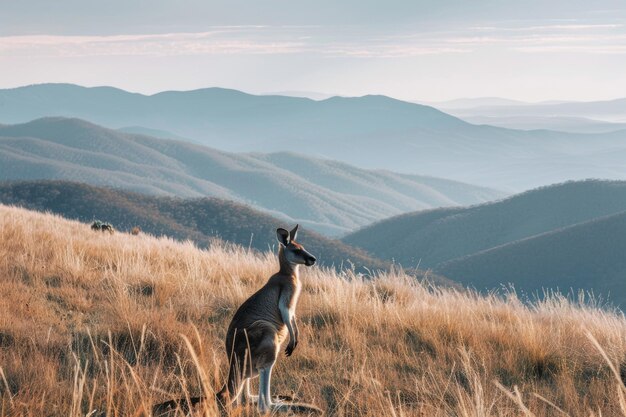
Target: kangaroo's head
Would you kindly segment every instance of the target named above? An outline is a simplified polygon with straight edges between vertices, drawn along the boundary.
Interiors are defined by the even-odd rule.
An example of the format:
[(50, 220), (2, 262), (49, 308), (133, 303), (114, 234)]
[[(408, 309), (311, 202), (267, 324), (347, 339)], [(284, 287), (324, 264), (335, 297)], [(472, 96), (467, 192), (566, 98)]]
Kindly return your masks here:
[(281, 228), (277, 228), (277, 238), (279, 243), (280, 243), (283, 255), (288, 262), (293, 265), (298, 265), (302, 264), (307, 266), (311, 266), (315, 264), (316, 258), (303, 248), (304, 247), (296, 241), (298, 228), (297, 224), (291, 231)]

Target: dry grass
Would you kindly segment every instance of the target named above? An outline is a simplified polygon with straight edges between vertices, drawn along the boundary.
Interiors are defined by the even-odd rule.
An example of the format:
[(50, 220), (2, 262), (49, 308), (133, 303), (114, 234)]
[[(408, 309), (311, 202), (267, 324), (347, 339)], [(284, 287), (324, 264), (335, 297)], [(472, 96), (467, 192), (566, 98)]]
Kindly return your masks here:
[[(153, 402), (220, 389), (226, 368), (223, 335), (234, 309), (275, 271), (277, 262), (271, 253), (260, 255), (224, 245), (200, 251), (192, 244), (140, 235), (94, 233), (85, 224), (0, 205), (0, 415), (61, 416), (107, 415), (112, 416), (146, 415)], [(619, 378), (626, 351), (626, 321), (622, 314), (574, 304), (558, 296), (534, 306), (523, 305), (514, 296), (504, 299), (423, 286), (398, 272), (363, 280), (350, 274), (312, 268), (303, 273), (304, 289), (299, 308), (301, 341), (292, 358), (280, 357), (273, 382), (273, 393), (290, 394), (323, 407), (329, 416), (555, 416), (621, 416), (624, 390)], [(216, 415), (215, 405), (210, 402), (197, 415)], [(253, 415), (252, 410), (238, 410), (235, 415)]]

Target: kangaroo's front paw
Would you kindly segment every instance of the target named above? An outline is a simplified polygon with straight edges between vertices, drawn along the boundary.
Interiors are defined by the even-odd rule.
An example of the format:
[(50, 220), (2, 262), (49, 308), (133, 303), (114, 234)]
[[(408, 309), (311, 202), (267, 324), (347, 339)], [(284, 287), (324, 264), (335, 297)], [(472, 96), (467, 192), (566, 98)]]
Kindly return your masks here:
[(287, 357), (291, 356), (297, 345), (297, 341), (293, 343), (289, 343), (285, 350), (285, 353)]

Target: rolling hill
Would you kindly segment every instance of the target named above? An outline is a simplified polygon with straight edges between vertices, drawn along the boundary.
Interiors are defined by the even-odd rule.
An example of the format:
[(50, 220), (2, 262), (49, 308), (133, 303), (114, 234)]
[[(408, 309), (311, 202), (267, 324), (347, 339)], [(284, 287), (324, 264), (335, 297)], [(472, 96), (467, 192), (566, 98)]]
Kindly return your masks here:
[(537, 294), (541, 296), (544, 289), (558, 290), (562, 292), (585, 290), (604, 300), (623, 308), (626, 304), (626, 211), (616, 214), (596, 219), (506, 244), (447, 262), (436, 268), (437, 272), (466, 285), (470, 285), (478, 289), (490, 289), (511, 283), (518, 292), (527, 294), (532, 297)]
[(427, 268), (434, 268), (444, 262), (512, 242), (620, 212), (626, 210), (626, 182), (590, 180), (579, 182), (571, 182), (544, 187), (519, 194), (499, 201), (468, 207), (457, 207), (428, 210), (404, 214), (370, 225), (343, 238), (346, 243), (362, 248), (383, 259), (394, 260), (406, 267), (418, 265)]
[(394, 261), (406, 267), (432, 268), (436, 272), (463, 284), (480, 288), (496, 288), (509, 282), (526, 291), (536, 291), (542, 288), (562, 288), (594, 289), (605, 295), (610, 291), (614, 301), (626, 302), (626, 288), (620, 283), (626, 279), (623, 256), (626, 251), (625, 230), (623, 220), (626, 209), (626, 182), (590, 181), (572, 182), (533, 190), (496, 202), (471, 207), (438, 209), (402, 215), (377, 223), (345, 237), (344, 242), (359, 247), (380, 258)]
[(483, 202), (502, 196), (501, 192), (451, 181), (434, 178), (360, 169), (338, 162), (311, 158), (291, 153), (269, 154), (237, 154), (224, 152), (183, 141), (158, 139), (142, 135), (119, 132), (76, 119), (44, 118), (23, 124), (0, 126), (0, 180), (62, 179), (120, 188), (147, 193), (194, 197), (211, 196), (243, 202), (291, 222), (298, 222), (329, 235), (339, 235), (380, 219), (404, 212), (426, 208)]
[(453, 179), (508, 190), (521, 190), (571, 179), (596, 178), (622, 179), (626, 174), (624, 165), (605, 157), (607, 152), (626, 152), (626, 131), (599, 134), (576, 134), (548, 131), (524, 131), (471, 124), (428, 106), (405, 102), (383, 96), (333, 97), (319, 101), (296, 97), (252, 95), (233, 90), (210, 88), (184, 92), (170, 91), (147, 96), (108, 87), (87, 88), (68, 84), (44, 84), (0, 91), (0, 123), (22, 123), (39, 117), (52, 116), (76, 117), (114, 128), (136, 126), (168, 132), (226, 151), (253, 151), (266, 153), (287, 151), (341, 161), (365, 168), (374, 168)]
[[(64, 181), (27, 181), (10, 183), (0, 183), (0, 204), (13, 205), (35, 210), (51, 212), (67, 218), (89, 223), (96, 219), (109, 222), (119, 231), (129, 231), (137, 225), (145, 232), (158, 236), (164, 235), (180, 240), (192, 240), (201, 247), (207, 247), (214, 238), (263, 251), (275, 247), (275, 228), (286, 226), (284, 221), (236, 203), (215, 198), (184, 199), (152, 196)], [(349, 268), (352, 263), (357, 270), (386, 268), (387, 264), (339, 241), (326, 238), (303, 227), (300, 234), (300, 239), (311, 253), (315, 254), (323, 265)]]

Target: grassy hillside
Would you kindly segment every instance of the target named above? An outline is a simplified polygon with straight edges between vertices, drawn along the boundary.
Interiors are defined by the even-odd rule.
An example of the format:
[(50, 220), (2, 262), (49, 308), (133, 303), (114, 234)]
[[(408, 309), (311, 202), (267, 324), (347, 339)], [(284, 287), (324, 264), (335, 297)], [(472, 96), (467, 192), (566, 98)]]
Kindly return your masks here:
[(528, 294), (541, 293), (541, 288), (554, 288), (566, 292), (573, 289), (575, 294), (579, 289), (589, 291), (621, 307), (626, 306), (626, 229), (626, 211), (620, 213), (597, 219), (507, 244), (451, 261), (440, 265), (436, 270), (448, 277), (480, 289), (497, 287), (507, 283), (514, 283), (516, 289)]
[[(405, 214), (379, 222), (347, 236), (343, 239), (346, 243), (362, 248), (383, 259), (394, 260), (407, 268), (418, 264), (424, 268), (435, 267), (444, 262), (529, 237), (626, 210), (626, 182), (589, 180), (580, 182), (572, 182), (536, 189), (495, 202), (464, 208), (448, 208)], [(562, 247), (554, 247), (551, 252), (558, 252)], [(573, 241), (566, 244), (577, 245)]]
[[(33, 182), (0, 183), (0, 203), (25, 207), (33, 210), (53, 212), (64, 217), (89, 223), (96, 219), (112, 223), (116, 229), (127, 232), (137, 225), (145, 232), (158, 236), (163, 235), (182, 240), (189, 239), (202, 247), (207, 247), (214, 238), (263, 251), (276, 246), (275, 229), (286, 225), (283, 221), (240, 204), (215, 198), (185, 199), (151, 196), (70, 182), (58, 181), (35, 181)], [(301, 234), (308, 243), (307, 247), (324, 265), (347, 266), (353, 265), (357, 270), (385, 268), (387, 264), (341, 242), (327, 238), (303, 228)]]
[(159, 139), (107, 129), (78, 119), (46, 118), (19, 125), (0, 126), (0, 179), (9, 180), (54, 179), (70, 180), (129, 189), (142, 192), (190, 197), (211, 196), (243, 202), (290, 221), (296, 221), (328, 235), (339, 235), (379, 219), (418, 209), (483, 202), (504, 195), (493, 190), (435, 178), (403, 175), (385, 171), (371, 171), (332, 161), (311, 158), (294, 154), (234, 154), (180, 141)]
[(277, 96), (256, 96), (233, 90), (212, 88), (181, 92), (171, 91), (146, 96), (108, 87), (87, 88), (66, 84), (44, 84), (0, 91), (0, 123), (22, 123), (39, 117), (54, 116), (78, 117), (114, 128), (138, 126), (165, 131), (223, 150), (268, 152), (289, 151), (311, 156), (335, 159), (361, 167), (376, 168), (448, 178), (499, 188), (521, 190), (571, 179), (596, 178), (622, 179), (626, 173), (622, 160), (614, 160), (603, 152), (625, 152), (626, 131), (607, 134), (574, 134), (545, 131), (523, 131), (470, 124), (431, 107), (396, 100), (385, 96), (333, 97), (319, 102), (304, 98)]
[[(277, 269), (274, 253), (259, 254), (215, 245), (203, 251), (188, 243), (120, 233), (113, 235), (92, 232), (87, 225), (21, 209), (2, 206), (0, 210), (0, 347), (0, 415), (28, 416), (143, 415), (153, 402), (218, 389), (225, 378), (226, 358), (222, 339), (233, 310)], [(557, 297), (528, 307), (511, 295), (506, 300), (426, 287), (403, 275), (381, 275), (369, 281), (315, 267), (303, 271), (304, 287), (299, 308), (301, 342), (291, 358), (280, 357), (273, 378), (274, 393), (290, 394), (323, 407), (329, 416), (553, 416), (622, 416), (619, 399), (625, 390), (592, 340), (597, 340), (612, 365), (619, 367), (626, 356), (626, 322), (624, 315), (576, 305)], [(215, 404), (209, 403), (195, 415), (216, 416)], [(245, 409), (234, 415), (255, 415)]]

